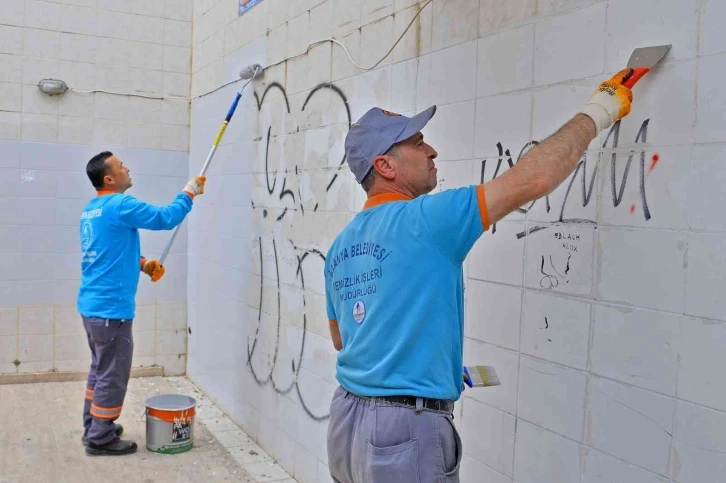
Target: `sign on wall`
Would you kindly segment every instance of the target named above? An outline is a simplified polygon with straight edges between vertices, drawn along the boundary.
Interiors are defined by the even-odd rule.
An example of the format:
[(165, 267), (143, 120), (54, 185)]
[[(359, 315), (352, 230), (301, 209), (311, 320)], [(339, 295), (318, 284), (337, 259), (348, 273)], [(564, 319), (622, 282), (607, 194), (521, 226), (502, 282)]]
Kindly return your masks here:
[(262, 2), (262, 0), (240, 0), (239, 14), (241, 15), (243, 14), (258, 4)]

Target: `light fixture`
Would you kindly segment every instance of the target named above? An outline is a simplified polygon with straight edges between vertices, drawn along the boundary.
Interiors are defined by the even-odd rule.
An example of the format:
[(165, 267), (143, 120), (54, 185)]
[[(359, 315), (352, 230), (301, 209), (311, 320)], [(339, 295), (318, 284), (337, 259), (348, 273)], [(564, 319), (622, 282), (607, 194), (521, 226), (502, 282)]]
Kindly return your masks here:
[(68, 88), (65, 82), (61, 80), (51, 79), (44, 79), (39, 82), (38, 86), (40, 90), (44, 93), (51, 95), (59, 95), (64, 93)]

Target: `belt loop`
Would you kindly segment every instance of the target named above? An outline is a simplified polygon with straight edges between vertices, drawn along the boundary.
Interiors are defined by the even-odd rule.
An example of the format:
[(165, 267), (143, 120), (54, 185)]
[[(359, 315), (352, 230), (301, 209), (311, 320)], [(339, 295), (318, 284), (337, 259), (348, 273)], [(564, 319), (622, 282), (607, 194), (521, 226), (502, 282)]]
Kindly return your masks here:
[(105, 326), (108, 327), (109, 325), (109, 320), (107, 317)]
[(423, 398), (421, 397), (417, 397), (416, 400), (416, 405), (415, 412), (421, 412), (423, 409)]
[(377, 399), (374, 395), (370, 400), (371, 410), (374, 410), (376, 405), (376, 399)]

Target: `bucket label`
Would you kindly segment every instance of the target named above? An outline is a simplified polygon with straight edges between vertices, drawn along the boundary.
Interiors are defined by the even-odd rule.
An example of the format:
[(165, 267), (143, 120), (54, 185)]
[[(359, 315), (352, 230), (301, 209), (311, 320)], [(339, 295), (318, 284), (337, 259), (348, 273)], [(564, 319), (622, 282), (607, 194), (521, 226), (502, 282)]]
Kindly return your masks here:
[(173, 442), (189, 440), (190, 436), (191, 426), (190, 428), (191, 419), (183, 418), (174, 418), (172, 437)]

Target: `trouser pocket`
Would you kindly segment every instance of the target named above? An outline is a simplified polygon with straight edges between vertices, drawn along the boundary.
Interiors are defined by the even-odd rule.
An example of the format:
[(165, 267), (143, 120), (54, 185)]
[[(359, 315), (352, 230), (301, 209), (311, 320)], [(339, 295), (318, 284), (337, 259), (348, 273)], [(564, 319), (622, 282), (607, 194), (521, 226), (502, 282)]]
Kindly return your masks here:
[(418, 448), (416, 439), (413, 439), (397, 445), (385, 447), (378, 447), (371, 444), (370, 441), (366, 440), (368, 464), (366, 466), (370, 473), (370, 478), (366, 478), (366, 482), (374, 483), (385, 482), (408, 483), (419, 483), (418, 466)]
[(448, 477), (446, 481), (450, 481), (454, 482), (458, 481), (458, 473), (463, 455), (461, 438), (451, 418), (446, 416), (442, 416), (438, 419), (439, 431), (439, 445), (441, 453), (440, 460), (444, 476)]

